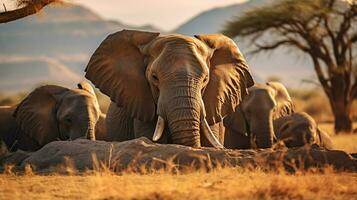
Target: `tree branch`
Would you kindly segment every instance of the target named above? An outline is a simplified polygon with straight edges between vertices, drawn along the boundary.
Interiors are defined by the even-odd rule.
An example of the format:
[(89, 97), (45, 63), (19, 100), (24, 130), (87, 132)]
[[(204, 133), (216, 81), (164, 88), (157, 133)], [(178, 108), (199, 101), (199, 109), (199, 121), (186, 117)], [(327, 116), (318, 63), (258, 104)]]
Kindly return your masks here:
[(351, 101), (355, 99), (357, 100), (357, 80), (355, 80), (355, 81), (351, 88), (350, 99)]
[(357, 42), (357, 33), (353, 35), (352, 34), (350, 41), (352, 43), (353, 43)]
[(9, 11), (7, 11), (0, 13), (0, 23), (5, 23), (9, 22), (26, 17), (27, 16), (32, 15), (38, 12), (44, 8), (46, 6), (52, 3), (59, 2), (58, 0), (33, 0), (35, 1), (30, 1), (23, 7), (15, 10)]
[(340, 14), (343, 16), (343, 20), (341, 24), (337, 33), (336, 40), (337, 41), (339, 42), (340, 50), (335, 56), (336, 61), (337, 65), (341, 65), (340, 66), (344, 65), (344, 63), (342, 63), (344, 59), (342, 58), (346, 53), (347, 49), (349, 48), (350, 42), (353, 38), (354, 37), (345, 39), (346, 35), (348, 35), (348, 32), (352, 26), (353, 17), (354, 19), (357, 15), (357, 4), (355, 4), (353, 3), (348, 10)]
[(283, 45), (287, 45), (298, 48), (299, 49), (306, 53), (310, 51), (310, 49), (304, 45), (302, 44), (298, 41), (292, 38), (287, 37), (287, 38), (283, 40), (277, 41), (275, 43), (266, 45), (262, 45), (257, 43), (254, 44), (258, 47), (257, 49), (250, 52), (248, 53), (250, 54), (254, 54), (258, 53), (262, 51), (266, 51), (274, 49), (279, 47)]
[(314, 55), (315, 54), (309, 54), (312, 59), (317, 76), (326, 94), (329, 98), (330, 100), (332, 97), (331, 88), (328, 82), (328, 81), (327, 77), (326, 79), (322, 71), (321, 66), (318, 60)]
[(4, 3), (3, 2), (3, 6), (5, 13), (7, 10), (7, 9)]

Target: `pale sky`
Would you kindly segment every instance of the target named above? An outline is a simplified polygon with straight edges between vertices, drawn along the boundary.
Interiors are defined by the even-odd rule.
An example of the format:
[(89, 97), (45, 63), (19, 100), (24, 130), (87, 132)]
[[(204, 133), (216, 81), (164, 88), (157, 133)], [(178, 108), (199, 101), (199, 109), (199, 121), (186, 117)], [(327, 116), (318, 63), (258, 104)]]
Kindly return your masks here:
[(139, 25), (148, 24), (152, 24), (160, 28), (168, 31), (173, 29), (180, 25), (192, 17), (203, 11), (216, 7), (225, 6), (245, 1), (246, 0), (73, 0), (73, 2), (79, 3), (85, 5), (95, 11), (103, 17), (109, 19), (115, 19), (128, 24)]
[[(203, 11), (217, 7), (221, 7), (246, 1), (248, 0), (63, 0), (68, 2), (77, 3), (84, 5), (94, 11), (101, 16), (107, 19), (114, 19), (130, 25), (140, 25), (151, 24), (164, 30), (169, 31), (177, 27), (196, 15)], [(3, 12), (3, 3), (5, 4), (8, 10), (12, 10), (17, 0), (0, 0), (0, 12)]]

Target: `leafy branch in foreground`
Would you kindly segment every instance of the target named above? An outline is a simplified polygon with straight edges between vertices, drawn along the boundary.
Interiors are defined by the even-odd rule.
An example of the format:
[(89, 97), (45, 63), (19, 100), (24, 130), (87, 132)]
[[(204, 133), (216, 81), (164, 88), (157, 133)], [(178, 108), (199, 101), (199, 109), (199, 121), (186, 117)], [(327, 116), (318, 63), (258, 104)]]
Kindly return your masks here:
[(17, 8), (14, 10), (7, 11), (5, 4), (3, 4), (3, 5), (5, 12), (0, 13), (0, 23), (5, 23), (17, 20), (36, 13), (43, 9), (46, 6), (50, 4), (57, 3), (61, 3), (64, 1), (60, 0), (18, 0), (17, 3)]

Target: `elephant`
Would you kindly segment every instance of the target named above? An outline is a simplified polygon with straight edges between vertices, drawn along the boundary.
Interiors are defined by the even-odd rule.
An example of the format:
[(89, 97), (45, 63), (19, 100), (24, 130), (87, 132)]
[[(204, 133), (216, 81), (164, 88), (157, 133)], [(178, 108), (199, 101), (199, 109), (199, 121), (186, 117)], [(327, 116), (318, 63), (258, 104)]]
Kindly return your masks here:
[(99, 114), (99, 118), (97, 122), (96, 121), (95, 130), (95, 140), (106, 140), (108, 137), (107, 133), (106, 120), (106, 114), (105, 114), (100, 111)]
[(240, 105), (236, 107), (235, 112), (225, 117), (224, 124), (226, 128), (225, 135), (225, 139), (224, 143), (227, 148), (250, 148), (254, 147), (263, 148), (269, 148), (272, 146), (275, 136), (273, 125), (274, 120), (284, 116), (289, 115), (294, 112), (294, 106), (290, 96), (285, 86), (278, 82), (269, 82), (265, 84), (257, 84), (247, 90), (249, 94), (245, 97)]
[(47, 85), (39, 87), (34, 90), (17, 105), (13, 106), (0, 107), (0, 136), (10, 151), (15, 151), (18, 149), (26, 151), (35, 151), (39, 149), (43, 146), (52, 141), (59, 140), (73, 140), (77, 138), (87, 138), (95, 141), (95, 136), (96, 124), (100, 117), (101, 113), (97, 99), (92, 86), (87, 82), (84, 81), (78, 84), (78, 88), (71, 89), (55, 85)]
[(297, 112), (290, 115), (281, 117), (273, 121), (274, 126), (274, 130), (278, 142), (281, 141), (285, 146), (289, 148), (294, 147), (300, 147), (300, 146), (316, 144), (321, 147), (323, 147), (327, 149), (332, 150), (334, 147), (332, 140), (328, 134), (324, 131), (318, 127), (315, 121), (311, 116), (304, 112)]
[(93, 54), (85, 70), (85, 77), (89, 80), (105, 94), (111, 98), (112, 104), (108, 111), (106, 121), (108, 137), (121, 141), (144, 136), (159, 142), (178, 144), (193, 147), (209, 146), (219, 148), (223, 147), (224, 136), (223, 119), (226, 115), (232, 113), (243, 97), (247, 95), (247, 88), (251, 87), (254, 83), (250, 73), (248, 65), (235, 43), (229, 38), (220, 34), (195, 35), (194, 37), (177, 34), (160, 35), (160, 33), (131, 30), (122, 30), (108, 36), (100, 45)]

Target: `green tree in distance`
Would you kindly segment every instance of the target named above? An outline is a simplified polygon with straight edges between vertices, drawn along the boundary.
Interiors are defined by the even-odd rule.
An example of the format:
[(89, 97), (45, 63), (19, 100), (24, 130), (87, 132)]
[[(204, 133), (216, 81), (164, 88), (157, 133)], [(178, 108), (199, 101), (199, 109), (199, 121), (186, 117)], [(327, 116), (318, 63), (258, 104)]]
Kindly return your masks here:
[[(313, 63), (315, 71), (324, 91), (327, 96), (335, 118), (335, 132), (348, 132), (352, 131), (351, 108), (353, 98), (357, 93), (357, 76), (354, 72), (356, 67), (356, 53), (355, 55), (357, 36), (357, 0), (281, 0), (268, 6), (255, 8), (234, 19), (225, 26), (223, 32), (232, 37), (238, 36), (249, 39), (254, 45), (254, 49), (251, 53), (270, 51), (283, 46), (299, 50), (310, 57)], [(267, 39), (262, 42), (263, 38)]]

